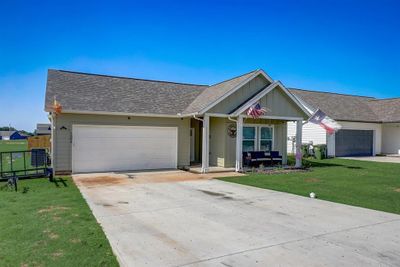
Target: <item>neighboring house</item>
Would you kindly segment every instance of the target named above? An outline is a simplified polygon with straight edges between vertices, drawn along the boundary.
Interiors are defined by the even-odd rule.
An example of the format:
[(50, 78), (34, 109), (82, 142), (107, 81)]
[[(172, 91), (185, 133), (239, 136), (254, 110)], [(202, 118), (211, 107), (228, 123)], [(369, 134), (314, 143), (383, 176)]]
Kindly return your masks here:
[[(261, 69), (210, 86), (139, 79), (56, 70), (49, 70), (46, 91), (45, 110), (50, 113), (53, 131), (52, 142), (53, 166), (56, 172), (82, 172), (138, 170), (144, 169), (180, 168), (189, 166), (193, 163), (201, 163), (203, 173), (207, 172), (210, 166), (235, 167), (238, 172), (242, 169), (242, 151), (259, 150), (269, 150), (278, 151), (283, 157), (283, 164), (287, 159), (287, 121), (296, 121), (300, 130), (298, 138), (300, 139), (302, 122), (308, 118), (310, 114), (304, 106), (278, 81), (274, 81)], [(253, 119), (246, 114), (247, 109), (257, 101), (269, 111), (259, 119)], [(54, 98), (62, 106), (62, 113), (54, 114), (53, 104)], [(301, 165), (301, 160), (297, 158), (297, 164)]]
[(45, 123), (38, 123), (36, 128), (35, 133), (37, 135), (51, 135), (51, 124)]
[(27, 139), (27, 136), (23, 135), (17, 131), (0, 131), (0, 140), (16, 140)]
[[(314, 144), (327, 144), (328, 152), (328, 156), (370, 156), (378, 154), (400, 154), (400, 98), (384, 99), (378, 99), (371, 97), (358, 96), (296, 89), (289, 89), (289, 91), (297, 97), (307, 108), (311, 113), (319, 108), (336, 121), (342, 126), (343, 129), (332, 135), (327, 135), (324, 129), (317, 125), (309, 123), (304, 125), (302, 142), (307, 143), (311, 142)], [(295, 125), (292, 123), (288, 123), (288, 134), (289, 138), (296, 135)], [(292, 143), (288, 140), (288, 151), (292, 152)]]

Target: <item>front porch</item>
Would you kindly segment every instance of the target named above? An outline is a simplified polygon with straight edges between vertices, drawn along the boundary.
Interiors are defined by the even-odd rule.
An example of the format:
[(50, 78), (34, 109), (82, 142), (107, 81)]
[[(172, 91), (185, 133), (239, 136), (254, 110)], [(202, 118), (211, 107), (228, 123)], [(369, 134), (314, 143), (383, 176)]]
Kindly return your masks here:
[[(302, 122), (304, 118), (268, 116), (265, 116), (255, 119), (245, 115), (241, 115), (234, 117), (222, 114), (206, 114), (201, 117), (194, 116), (191, 120), (191, 165), (188, 170), (196, 173), (219, 172), (233, 171), (240, 172), (244, 172), (257, 168), (259, 164), (268, 169), (279, 167), (285, 167), (287, 163), (287, 121), (297, 121), (298, 129), (296, 138), (301, 145)], [(253, 161), (249, 165), (248, 155), (253, 155), (255, 151), (261, 152), (266, 158), (259, 157), (261, 161), (255, 162), (253, 157)], [(297, 156), (296, 163), (296, 167), (301, 167), (301, 158)], [(301, 146), (296, 147), (300, 152)]]
[[(250, 157), (242, 152), (256, 152), (257, 157), (263, 158), (262, 152), (266, 158), (265, 163), (269, 162), (273, 163), (273, 158), (280, 158), (281, 165), (287, 165), (287, 121), (293, 121), (297, 122), (296, 151), (296, 168), (301, 167), (302, 123), (310, 116), (309, 112), (298, 99), (294, 96), (278, 81), (274, 81), (262, 71), (260, 71), (238, 83), (234, 83), (233, 89), (228, 91), (217, 99), (192, 115), (191, 124), (191, 161), (201, 163), (201, 173), (207, 173), (212, 167), (235, 168), (235, 172), (242, 172), (244, 168), (244, 157)], [(215, 86), (224, 88), (232, 86), (223, 83)], [(199, 98), (204, 101), (206, 96)], [(258, 109), (254, 113), (256, 105)], [(207, 97), (212, 97), (211, 93)], [(250, 116), (253, 115), (256, 119)]]

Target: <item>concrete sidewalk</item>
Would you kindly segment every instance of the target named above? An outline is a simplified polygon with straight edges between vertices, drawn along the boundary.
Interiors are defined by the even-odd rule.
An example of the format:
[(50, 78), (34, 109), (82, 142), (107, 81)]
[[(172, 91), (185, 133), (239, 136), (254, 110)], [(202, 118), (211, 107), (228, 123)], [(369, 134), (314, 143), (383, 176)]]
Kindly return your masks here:
[[(122, 266), (308, 266), (400, 266), (400, 215), (381, 212), (283, 193), (214, 180), (204, 179), (193, 179), (177, 182), (153, 182), (148, 176), (148, 182), (136, 182), (128, 177), (124, 183), (93, 184), (84, 182), (85, 177), (74, 177), (82, 193), (104, 230)], [(86, 179), (96, 179), (86, 175)]]

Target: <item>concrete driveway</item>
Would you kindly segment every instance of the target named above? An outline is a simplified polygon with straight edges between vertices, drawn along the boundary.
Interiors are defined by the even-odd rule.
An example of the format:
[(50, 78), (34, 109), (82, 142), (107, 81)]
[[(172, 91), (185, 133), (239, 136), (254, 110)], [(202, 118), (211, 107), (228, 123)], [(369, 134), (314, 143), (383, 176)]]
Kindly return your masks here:
[(308, 266), (400, 266), (400, 216), (392, 214), (344, 205), (283, 193), (214, 180), (209, 180), (210, 176), (204, 176), (175, 171), (162, 173), (74, 175), (74, 179), (97, 219), (102, 226), (122, 266)]
[(372, 156), (368, 157), (342, 157), (340, 158), (347, 159), (364, 161), (380, 162), (393, 163), (400, 163), (400, 156)]

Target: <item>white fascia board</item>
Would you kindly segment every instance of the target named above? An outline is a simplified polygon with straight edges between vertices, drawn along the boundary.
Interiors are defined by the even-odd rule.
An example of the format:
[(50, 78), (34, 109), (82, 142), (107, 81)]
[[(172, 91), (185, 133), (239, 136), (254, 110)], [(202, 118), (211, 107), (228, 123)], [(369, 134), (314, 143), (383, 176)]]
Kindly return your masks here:
[[(304, 120), (304, 118), (300, 117), (296, 117), (280, 116), (261, 116), (257, 118), (260, 119), (265, 119), (278, 120), (291, 121), (295, 121)], [(244, 115), (242, 116), (245, 118), (252, 118), (252, 116)]]
[(93, 115), (107, 115), (124, 116), (128, 116), (147, 117), (156, 117), (175, 118), (180, 118), (185, 117), (187, 116), (179, 115), (158, 114), (144, 113), (132, 113), (118, 112), (114, 112), (94, 111), (89, 111), (69, 110), (62, 110), (62, 114), (74, 114)]
[(259, 70), (260, 74), (261, 74), (271, 83), (272, 83), (275, 81), (262, 69)]

